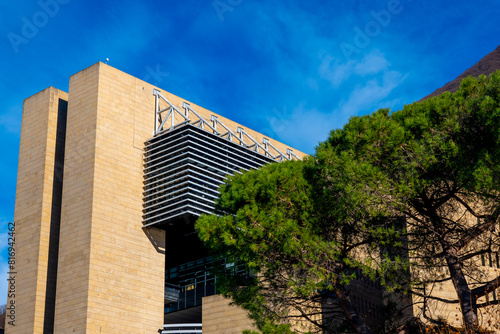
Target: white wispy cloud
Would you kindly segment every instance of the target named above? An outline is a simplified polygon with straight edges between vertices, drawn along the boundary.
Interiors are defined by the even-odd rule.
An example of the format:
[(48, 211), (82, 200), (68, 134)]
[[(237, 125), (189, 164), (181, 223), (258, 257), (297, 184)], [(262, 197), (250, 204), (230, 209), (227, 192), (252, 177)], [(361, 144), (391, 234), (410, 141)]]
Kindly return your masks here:
[(306, 153), (313, 153), (311, 149), (317, 146), (319, 142), (325, 141), (329, 133), (332, 129), (339, 128), (345, 123), (346, 119), (344, 115), (337, 113), (325, 113), (314, 107), (307, 106), (305, 101), (290, 109), (284, 107), (280, 109), (274, 109), (267, 119), (271, 131), (270, 135), (273, 135), (281, 141)]
[(341, 58), (337, 58), (329, 54), (325, 54), (318, 69), (320, 77), (330, 82), (334, 88), (338, 88), (343, 83), (353, 76), (360, 76), (364, 77), (370, 75), (375, 75), (383, 71), (387, 70), (390, 64), (382, 52), (378, 50), (373, 50), (358, 60), (352, 60), (346, 61)]
[[(315, 89), (327, 96), (331, 97), (322, 108), (308, 105), (303, 101), (287, 113), (285, 108), (280, 112), (274, 112), (267, 120), (274, 132), (284, 141), (298, 148), (316, 146), (319, 141), (324, 141), (331, 130), (342, 127), (352, 116), (366, 114), (382, 107), (392, 107), (398, 104), (401, 100), (392, 98), (390, 101), (386, 101), (394, 90), (405, 80), (407, 76), (391, 68), (391, 63), (380, 50), (373, 50), (358, 60), (343, 61), (329, 54), (325, 54), (319, 63), (318, 74), (329, 83), (329, 87), (322, 86), (315, 80)], [(306, 85), (312, 85), (308, 81)], [(346, 98), (344, 92), (348, 92)]]
[(356, 65), (355, 66), (355, 61), (343, 62), (329, 54), (324, 56), (324, 57), (318, 69), (320, 77), (330, 82), (333, 88), (337, 88), (353, 74), (353, 69)]
[(387, 69), (390, 65), (390, 64), (382, 52), (378, 50), (373, 50), (362, 58), (358, 63), (357, 61), (353, 69), (356, 74), (363, 76), (368, 75), (372, 75), (377, 74)]
[(353, 115), (357, 115), (361, 112), (375, 111), (373, 109), (380, 101), (388, 96), (397, 86), (403, 82), (406, 76), (396, 71), (385, 71), (380, 78), (374, 78), (368, 81), (364, 84), (357, 87), (351, 92), (348, 99), (340, 105), (340, 111), (344, 114), (352, 116)]

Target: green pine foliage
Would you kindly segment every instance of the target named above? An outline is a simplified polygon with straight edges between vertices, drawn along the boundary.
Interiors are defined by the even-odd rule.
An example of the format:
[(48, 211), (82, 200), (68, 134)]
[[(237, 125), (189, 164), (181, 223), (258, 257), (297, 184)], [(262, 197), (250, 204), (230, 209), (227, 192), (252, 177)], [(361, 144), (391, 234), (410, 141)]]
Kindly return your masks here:
[[(405, 217), (406, 239), (401, 245), (410, 258), (413, 269), (436, 270), (445, 269), (446, 275), (435, 278), (453, 281), (467, 329), (472, 332), (478, 329), (477, 309), (488, 305), (477, 303), (478, 298), (493, 291), (500, 283), (500, 277), (490, 281), (481, 280), (481, 270), (472, 259), (499, 247), (498, 222), (500, 210), (500, 71), (488, 77), (470, 78), (465, 79), (456, 93), (445, 93), (433, 98), (406, 106), (401, 110), (391, 114), (388, 110), (380, 110), (370, 115), (352, 118), (342, 130), (332, 131), (328, 140), (320, 145), (315, 154), (316, 162), (312, 170), (312, 186), (323, 191), (322, 198), (335, 198), (329, 206), (339, 202), (336, 197), (339, 185), (334, 183), (340, 181), (340, 188), (352, 191), (344, 200), (355, 204), (373, 217)], [(419, 280), (418, 275), (414, 275), (407, 286), (413, 293), (429, 299), (434, 298), (426, 294), (424, 285), (432, 282)], [(344, 188), (342, 178), (346, 178), (353, 184)], [(393, 287), (397, 289), (405, 287), (397, 283)], [(375, 236), (381, 232), (373, 231)]]
[[(287, 333), (282, 327), (299, 319), (315, 325), (317, 330), (336, 330), (334, 323), (328, 325), (319, 319), (326, 314), (320, 305), (328, 298), (335, 297), (352, 328), (361, 333), (371, 332), (351, 302), (347, 286), (360, 275), (383, 284), (387, 290), (410, 293), (429, 298), (418, 275), (410, 275), (412, 269), (436, 270), (444, 268), (447, 276), (435, 278), (453, 280), (467, 330), (473, 332), (478, 331), (477, 308), (488, 306), (477, 302), (478, 298), (499, 287), (493, 282), (477, 282), (477, 267), (471, 259), (499, 246), (498, 226), (500, 207), (500, 71), (487, 77), (465, 79), (456, 93), (445, 93), (433, 98), (405, 106), (402, 110), (392, 113), (386, 108), (362, 117), (352, 117), (344, 127), (331, 132), (328, 140), (318, 146), (314, 155), (303, 160), (268, 165), (262, 168), (232, 176), (221, 186), (216, 215), (202, 215), (196, 225), (200, 238), (217, 254), (227, 260), (244, 264), (252, 275), (243, 280), (228, 273), (223, 276), (222, 292), (236, 303), (247, 309), (260, 330), (266, 333)], [(476, 285), (472, 288), (469, 284), (474, 276)]]
[(356, 268), (369, 268), (373, 273), (373, 279), (377, 276), (372, 257), (364, 260), (355, 253), (362, 246), (374, 248), (374, 239), (369, 233), (375, 226), (357, 217), (347, 218), (351, 212), (343, 211), (344, 216), (333, 221), (323, 215), (316, 207), (314, 190), (304, 177), (304, 167), (312, 162), (308, 158), (305, 162), (297, 161), (268, 165), (260, 169), (232, 176), (220, 189), (221, 195), (217, 203), (218, 215), (203, 215), (196, 224), (201, 239), (213, 250), (228, 261), (243, 262), (250, 272), (256, 273), (255, 277), (242, 283), (240, 278), (232, 275), (222, 275), (221, 291), (239, 305), (249, 310), (259, 329), (269, 328), (269, 324), (293, 321), (293, 314), (310, 319), (311, 323), (322, 326), (321, 320), (315, 319), (315, 315), (321, 314), (321, 302), (324, 297), (344, 288), (356, 277)]

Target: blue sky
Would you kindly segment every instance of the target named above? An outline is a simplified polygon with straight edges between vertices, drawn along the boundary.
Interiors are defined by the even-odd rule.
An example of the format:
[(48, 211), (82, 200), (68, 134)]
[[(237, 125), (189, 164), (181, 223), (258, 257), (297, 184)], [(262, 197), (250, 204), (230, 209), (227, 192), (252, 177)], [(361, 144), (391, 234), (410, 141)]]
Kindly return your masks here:
[[(109, 65), (142, 79), (307, 153), (313, 153), (317, 143), (326, 139), (330, 130), (342, 127), (351, 116), (364, 114), (386, 107), (396, 110), (423, 97), (456, 77), (500, 44), (500, 5), (497, 0), (470, 1), (456, 0), (394, 0), (372, 1), (342, 0), (316, 1), (203, 0), (165, 1), (24, 0), (20, 1), (3, 1), (0, 5), (0, 63), (2, 72), (0, 78), (0, 135), (3, 151), (0, 167), (0, 272), (6, 272), (7, 223), (13, 219), (19, 139), (23, 99), (51, 86), (68, 91), (69, 76), (97, 62), (109, 58)], [(0, 304), (6, 293), (6, 280), (2, 277), (0, 284)]]

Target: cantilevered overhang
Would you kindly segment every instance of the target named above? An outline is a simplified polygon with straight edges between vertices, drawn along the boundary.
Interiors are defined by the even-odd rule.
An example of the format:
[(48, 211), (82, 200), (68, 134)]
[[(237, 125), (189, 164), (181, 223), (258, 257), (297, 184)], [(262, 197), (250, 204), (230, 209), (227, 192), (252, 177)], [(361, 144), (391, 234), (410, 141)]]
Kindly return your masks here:
[(299, 159), (292, 149), (287, 148), (284, 154), (268, 138), (262, 138), (262, 142), (257, 141), (243, 128), (238, 126), (233, 130), (214, 115), (210, 115), (209, 120), (201, 116), (186, 103), (183, 103), (183, 112), (169, 101), (156, 89), (154, 93), (156, 101), (154, 136), (145, 143), (144, 160), (143, 227), (160, 227), (180, 218), (196, 217), (204, 213), (213, 213), (218, 192), (218, 188), (225, 180), (227, 176), (242, 171), (258, 168), (268, 163), (295, 159)]

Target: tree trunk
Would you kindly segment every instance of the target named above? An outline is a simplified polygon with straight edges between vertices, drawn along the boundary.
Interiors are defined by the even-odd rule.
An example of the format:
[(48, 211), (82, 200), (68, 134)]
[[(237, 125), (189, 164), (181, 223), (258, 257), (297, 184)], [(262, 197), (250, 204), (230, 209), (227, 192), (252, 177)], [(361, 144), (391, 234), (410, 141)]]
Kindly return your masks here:
[(477, 314), (476, 301), (472, 294), (464, 275), (458, 259), (457, 252), (454, 248), (449, 248), (445, 250), (445, 256), (452, 280), (459, 300), (466, 329), (468, 333), (478, 333), (479, 325)]
[(345, 293), (343, 291), (341, 288), (335, 289), (335, 293), (338, 298), (341, 307), (347, 319), (355, 329), (357, 333), (364, 334), (372, 334), (371, 329), (366, 325), (364, 320), (355, 309)]

